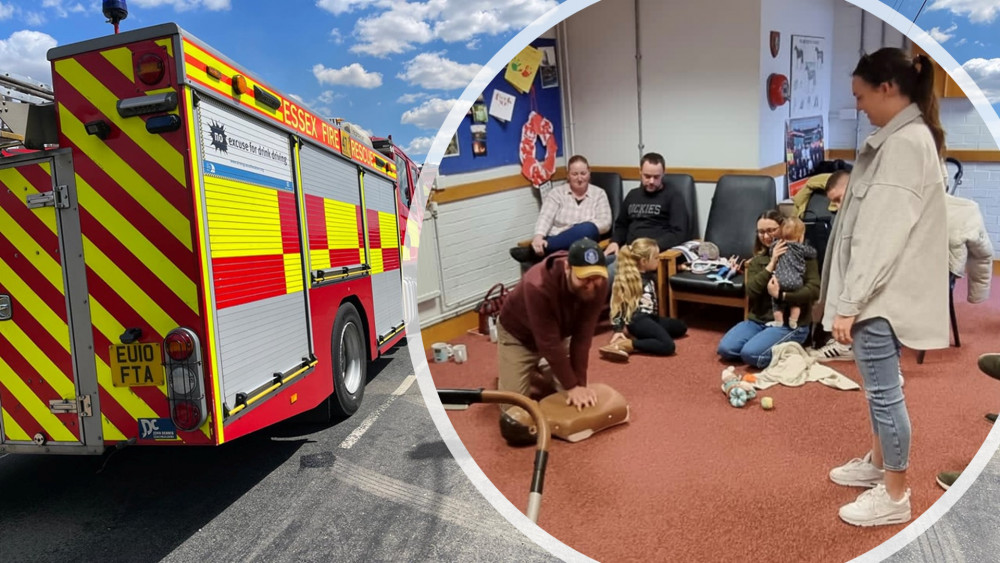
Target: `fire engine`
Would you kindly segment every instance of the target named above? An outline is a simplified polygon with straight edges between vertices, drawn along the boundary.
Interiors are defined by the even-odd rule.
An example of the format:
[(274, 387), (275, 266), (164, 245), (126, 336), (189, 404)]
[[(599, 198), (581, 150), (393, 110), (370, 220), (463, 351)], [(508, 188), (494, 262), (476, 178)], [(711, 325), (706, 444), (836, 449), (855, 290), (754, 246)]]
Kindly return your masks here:
[(406, 317), (401, 262), (417, 171), (414, 163), (390, 139), (369, 139), (347, 124), (322, 118), (173, 23), (119, 33), (115, 34), (51, 49), (52, 91), (6, 79), (3, 85), (35, 101), (4, 100), (0, 113), (6, 125), (1, 141), (20, 143), (20, 150), (5, 150), (0, 165), (0, 453), (98, 454), (123, 445), (219, 445), (309, 410), (325, 418), (351, 416), (363, 399), (368, 364), (404, 339)]

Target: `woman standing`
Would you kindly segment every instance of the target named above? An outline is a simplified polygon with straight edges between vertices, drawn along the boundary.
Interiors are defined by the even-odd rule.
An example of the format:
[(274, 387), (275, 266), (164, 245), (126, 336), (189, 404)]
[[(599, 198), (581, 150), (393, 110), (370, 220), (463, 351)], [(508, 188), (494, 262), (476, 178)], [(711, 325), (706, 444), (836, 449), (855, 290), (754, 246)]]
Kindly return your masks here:
[[(811, 322), (811, 308), (819, 294), (819, 267), (815, 258), (807, 260), (802, 287), (794, 291), (783, 292), (773, 275), (779, 257), (788, 250), (783, 240), (777, 243), (769, 256), (768, 249), (778, 237), (783, 217), (777, 210), (769, 210), (758, 218), (753, 257), (746, 262), (744, 280), (749, 306), (749, 317), (735, 326), (724, 335), (718, 346), (718, 354), (726, 361), (741, 361), (756, 368), (765, 368), (770, 364), (772, 356), (771, 349), (777, 344), (790, 341), (802, 343), (807, 339)], [(774, 319), (772, 309), (772, 299), (782, 299), (801, 308), (797, 329), (792, 330), (786, 326), (767, 326)]]
[(870, 135), (860, 149), (825, 257), (821, 299), (825, 304), (823, 323), (839, 343), (853, 345), (856, 363), (863, 378), (873, 433), (870, 453), (830, 471), (831, 480), (845, 486), (874, 487), (840, 509), (840, 518), (853, 525), (871, 526), (906, 522), (912, 517), (906, 479), (911, 438), (909, 418), (899, 379), (899, 344), (918, 350), (943, 348), (948, 346), (948, 235), (941, 158), (944, 148), (944, 132), (940, 124), (931, 63), (924, 55), (911, 60), (901, 49), (886, 48), (862, 57), (853, 73), (852, 88), (858, 107), (878, 129)]

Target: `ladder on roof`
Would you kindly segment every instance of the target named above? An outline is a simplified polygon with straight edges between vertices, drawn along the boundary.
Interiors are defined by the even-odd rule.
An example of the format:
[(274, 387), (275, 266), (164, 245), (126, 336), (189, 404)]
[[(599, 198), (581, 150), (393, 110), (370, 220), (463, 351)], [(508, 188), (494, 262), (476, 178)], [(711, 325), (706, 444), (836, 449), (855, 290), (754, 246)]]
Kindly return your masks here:
[(0, 148), (5, 150), (21, 148), (32, 149), (43, 149), (46, 145), (55, 144), (57, 137), (53, 91), (47, 86), (14, 76), (9, 73), (1, 73), (0, 78)]

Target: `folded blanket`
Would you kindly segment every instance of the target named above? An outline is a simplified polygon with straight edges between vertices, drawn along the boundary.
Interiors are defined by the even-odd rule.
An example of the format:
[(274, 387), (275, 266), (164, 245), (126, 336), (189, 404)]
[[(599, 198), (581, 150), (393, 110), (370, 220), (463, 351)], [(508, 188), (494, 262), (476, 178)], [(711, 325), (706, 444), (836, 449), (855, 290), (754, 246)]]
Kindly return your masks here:
[(812, 358), (798, 342), (786, 342), (773, 346), (772, 351), (772, 358), (768, 367), (758, 374), (754, 386), (758, 389), (766, 389), (777, 384), (794, 387), (800, 386), (811, 381), (817, 381), (827, 386), (842, 390), (855, 390), (860, 389), (859, 385), (844, 375)]

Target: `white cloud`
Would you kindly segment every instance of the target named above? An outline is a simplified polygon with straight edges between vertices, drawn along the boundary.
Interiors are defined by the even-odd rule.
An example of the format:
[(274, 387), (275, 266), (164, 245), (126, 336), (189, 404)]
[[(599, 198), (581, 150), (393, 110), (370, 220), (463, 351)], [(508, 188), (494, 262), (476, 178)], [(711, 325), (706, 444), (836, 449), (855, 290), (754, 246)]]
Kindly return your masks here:
[(167, 7), (171, 6), (178, 12), (194, 10), (200, 8), (204, 8), (210, 11), (221, 11), (231, 9), (231, 0), (132, 0), (133, 5), (145, 8)]
[(4, 20), (9, 19), (14, 15), (15, 10), (14, 6), (0, 2), (0, 20)]
[(475, 64), (462, 64), (443, 57), (441, 53), (421, 53), (404, 64), (404, 71), (396, 76), (412, 84), (427, 89), (451, 90), (466, 87), (481, 69), (483, 65)]
[(338, 28), (333, 28), (330, 33), (331, 40), (336, 44), (342, 44), (344, 41), (343, 35), (341, 33)]
[(519, 30), (535, 20), (544, 13), (558, 5), (558, 0), (510, 0), (500, 3), (489, 0), (430, 0), (426, 3), (387, 0), (378, 2), (379, 6), (383, 6), (387, 9), (376, 16), (358, 19), (353, 34), (359, 42), (350, 49), (355, 52), (379, 56), (402, 53), (414, 49), (416, 45), (438, 40), (449, 42), (467, 42), (482, 34), (495, 35), (512, 30)]
[(426, 155), (433, 143), (434, 137), (416, 137), (403, 149), (411, 158), (415, 155)]
[(381, 73), (375, 72), (368, 72), (358, 63), (354, 63), (339, 69), (326, 68), (321, 64), (314, 65), (313, 72), (320, 84), (324, 84), (348, 86), (354, 86), (367, 89), (378, 88), (382, 83), (382, 77)]
[(427, 13), (427, 9), (401, 10), (394, 9), (373, 17), (359, 19), (355, 26), (354, 35), (359, 39), (359, 43), (351, 47), (351, 51), (377, 56), (402, 53), (413, 49), (413, 43), (422, 44), (432, 41), (434, 36), (431, 26), (423, 20)]
[(963, 68), (976, 83), (987, 97), (991, 104), (995, 104), (1000, 103), (1000, 58), (987, 59), (979, 58), (975, 58), (963, 63)]
[(26, 25), (33, 27), (37, 27), (43, 25), (46, 21), (44, 14), (40, 12), (24, 12), (23, 16), (23, 20)]
[(420, 105), (407, 111), (402, 114), (400, 122), (403, 124), (408, 124), (416, 126), (423, 129), (436, 130), (440, 127), (451, 108), (458, 101), (454, 99), (443, 100), (438, 98), (431, 98)]
[(397, 99), (397, 103), (406, 104), (411, 104), (419, 100), (428, 98), (430, 95), (421, 91), (416, 93), (412, 93), (404, 94)]
[(948, 10), (953, 14), (961, 16), (968, 15), (970, 21), (974, 23), (992, 23), (1000, 12), (1000, 4), (993, 0), (936, 0), (928, 8), (928, 10)]
[(0, 39), (0, 66), (4, 71), (30, 78), (51, 85), (51, 68), (46, 56), (47, 51), (57, 45), (56, 39), (49, 35), (42, 32), (27, 30), (13, 32), (8, 39)]
[(954, 36), (954, 31), (958, 28), (957, 24), (952, 24), (949, 28), (942, 30), (938, 27), (934, 27), (927, 32), (936, 41), (941, 44), (944, 44)]
[(964, 45), (967, 43), (967, 39), (963, 37), (953, 45), (956, 46), (956, 47)]
[(346, 12), (352, 11), (355, 7), (359, 8), (363, 8), (375, 3), (377, 0), (317, 0), (316, 6), (329, 12), (336, 15)]

